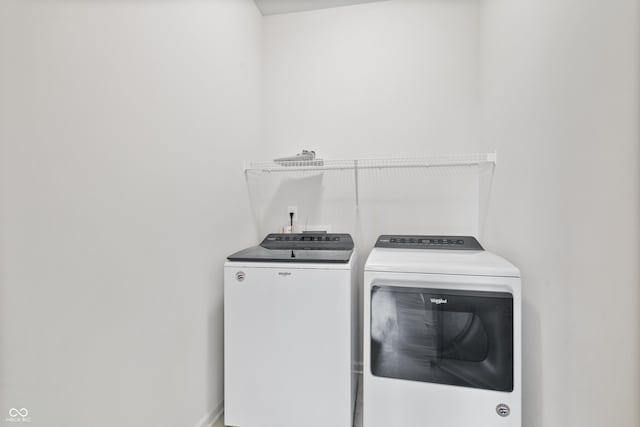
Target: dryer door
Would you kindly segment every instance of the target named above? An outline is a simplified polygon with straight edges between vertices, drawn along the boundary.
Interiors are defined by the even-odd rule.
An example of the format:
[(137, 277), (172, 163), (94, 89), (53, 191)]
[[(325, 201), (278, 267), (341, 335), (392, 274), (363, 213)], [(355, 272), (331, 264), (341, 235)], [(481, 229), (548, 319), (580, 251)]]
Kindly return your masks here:
[(371, 290), (371, 372), (376, 376), (502, 391), (513, 391), (513, 295), (505, 292), (488, 292), (393, 286), (373, 286)]

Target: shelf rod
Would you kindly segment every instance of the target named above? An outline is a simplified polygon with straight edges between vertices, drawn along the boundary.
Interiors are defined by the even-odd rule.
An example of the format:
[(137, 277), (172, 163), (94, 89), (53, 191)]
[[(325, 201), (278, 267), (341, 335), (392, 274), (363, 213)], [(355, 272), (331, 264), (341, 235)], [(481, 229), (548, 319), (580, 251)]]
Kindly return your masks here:
[[(435, 164), (413, 165), (359, 165), (358, 170), (371, 169), (381, 169), (420, 168), (458, 167), (464, 167), (462, 166), (472, 167), (492, 163), (491, 161), (481, 161), (477, 162), (469, 162), (449, 163)], [(354, 166), (311, 166), (289, 167), (284, 166), (280, 167), (250, 168), (246, 170), (248, 171), (279, 172), (289, 172), (306, 171), (310, 172), (319, 171), (329, 171), (350, 170), (354, 169)]]

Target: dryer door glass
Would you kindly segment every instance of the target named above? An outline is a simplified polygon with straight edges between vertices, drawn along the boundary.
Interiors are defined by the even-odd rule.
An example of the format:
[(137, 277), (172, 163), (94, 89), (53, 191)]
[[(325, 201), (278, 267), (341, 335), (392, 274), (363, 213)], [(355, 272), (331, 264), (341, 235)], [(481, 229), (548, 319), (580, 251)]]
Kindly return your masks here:
[(510, 293), (492, 292), (460, 291), (413, 287), (385, 286), (373, 286), (371, 293), (371, 373), (376, 376), (503, 391), (513, 391), (513, 297)]

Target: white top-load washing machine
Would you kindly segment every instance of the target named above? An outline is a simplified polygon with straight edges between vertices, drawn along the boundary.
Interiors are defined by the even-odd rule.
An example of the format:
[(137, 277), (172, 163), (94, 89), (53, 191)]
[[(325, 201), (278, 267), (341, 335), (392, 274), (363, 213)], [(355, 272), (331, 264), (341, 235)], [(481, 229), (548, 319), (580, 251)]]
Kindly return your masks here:
[(364, 427), (422, 427), (426, 426), (445, 427), (477, 426), (482, 427), (521, 427), (521, 284), (519, 270), (504, 258), (484, 250), (475, 238), (463, 236), (398, 236), (382, 235), (378, 240), (365, 265), (364, 282), (363, 421)]
[(352, 369), (355, 355), (356, 277), (354, 243), (348, 234), (305, 233), (301, 234), (269, 234), (259, 246), (246, 249), (229, 256), (224, 268), (224, 367), (225, 425), (239, 427), (351, 427), (357, 382)]

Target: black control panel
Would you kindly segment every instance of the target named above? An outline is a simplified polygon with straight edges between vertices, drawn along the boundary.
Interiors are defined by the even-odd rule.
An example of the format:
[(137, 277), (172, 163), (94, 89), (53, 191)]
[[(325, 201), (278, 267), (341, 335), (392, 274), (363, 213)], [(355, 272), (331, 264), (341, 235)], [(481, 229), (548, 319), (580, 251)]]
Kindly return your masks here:
[(452, 250), (484, 250), (476, 238), (469, 236), (441, 236), (419, 235), (380, 235), (374, 247), (381, 248), (425, 249)]
[(349, 234), (317, 233), (292, 233), (290, 234), (269, 234), (262, 242), (260, 246), (267, 249), (311, 250), (352, 250), (354, 246), (353, 240)]

